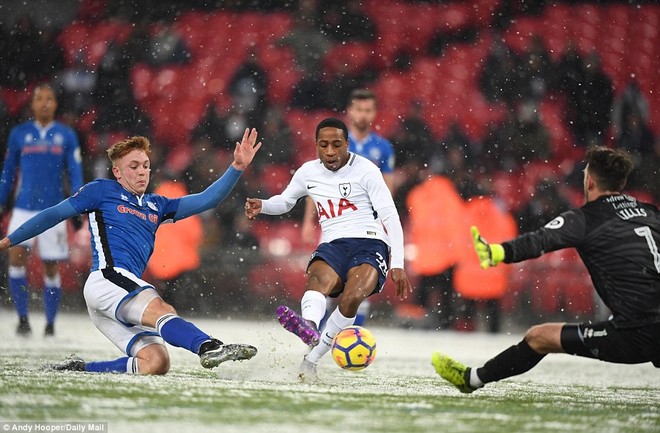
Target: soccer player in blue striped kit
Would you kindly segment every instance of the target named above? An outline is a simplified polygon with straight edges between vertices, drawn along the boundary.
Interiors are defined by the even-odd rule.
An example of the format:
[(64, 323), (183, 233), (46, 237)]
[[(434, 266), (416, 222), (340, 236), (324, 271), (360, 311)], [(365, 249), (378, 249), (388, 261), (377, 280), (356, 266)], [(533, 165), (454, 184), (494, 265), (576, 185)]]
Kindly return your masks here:
[(261, 145), (256, 143), (257, 131), (246, 129), (241, 142), (236, 144), (231, 165), (222, 176), (202, 192), (174, 199), (146, 193), (150, 177), (150, 143), (146, 138), (138, 136), (123, 140), (115, 144), (107, 151), (116, 180), (98, 179), (85, 185), (73, 196), (41, 212), (0, 241), (1, 251), (35, 236), (59, 222), (78, 214), (88, 214), (93, 260), (92, 268), (83, 290), (89, 314), (96, 327), (126, 355), (115, 360), (88, 362), (74, 355), (60, 363), (48, 366), (55, 370), (152, 374), (166, 374), (170, 366), (169, 355), (164, 343), (184, 348), (198, 355), (203, 368), (212, 368), (228, 360), (243, 360), (252, 358), (258, 350), (252, 346), (243, 344), (225, 344), (203, 332), (193, 324), (179, 317), (173, 307), (162, 300), (153, 286), (140, 278), (153, 251), (156, 231), (163, 222), (174, 222), (216, 207), (231, 191)]
[[(0, 211), (5, 211), (14, 185), (17, 184), (17, 193), (8, 230), (12, 231), (40, 211), (56, 204), (66, 197), (64, 186), (64, 173), (66, 172), (71, 191), (77, 191), (82, 185), (83, 179), (79, 144), (75, 132), (67, 126), (54, 120), (57, 107), (57, 101), (53, 90), (48, 84), (40, 84), (34, 90), (31, 106), (34, 118), (15, 127), (10, 132), (7, 152), (0, 181)], [(59, 262), (68, 258), (66, 223), (62, 222), (36, 238), (40, 257), (44, 265), (44, 284), (43, 297), (46, 319), (45, 336), (54, 335), (54, 324), (61, 297), (61, 279), (59, 271)], [(35, 245), (35, 239), (29, 239), (14, 248), (9, 252), (9, 288), (19, 319), (17, 334), (25, 337), (31, 334), (31, 327), (28, 318), (28, 301), (29, 297), (26, 267), (29, 249)], [(78, 229), (83, 224), (78, 217), (74, 224)], [(15, 180), (20, 169), (20, 180)]]

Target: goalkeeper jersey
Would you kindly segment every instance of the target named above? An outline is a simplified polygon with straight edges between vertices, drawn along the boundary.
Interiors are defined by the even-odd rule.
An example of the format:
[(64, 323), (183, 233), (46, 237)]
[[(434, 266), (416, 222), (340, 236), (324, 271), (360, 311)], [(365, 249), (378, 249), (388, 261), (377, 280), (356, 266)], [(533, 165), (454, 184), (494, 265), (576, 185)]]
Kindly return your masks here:
[(0, 180), (0, 205), (6, 206), (20, 168), (20, 179), (14, 207), (35, 211), (39, 211), (55, 205), (65, 198), (64, 172), (67, 172), (70, 191), (76, 191), (81, 187), (83, 181), (80, 150), (77, 138), (73, 130), (62, 123), (52, 122), (42, 128), (36, 121), (29, 121), (14, 127), (10, 132), (7, 152)]
[(660, 217), (659, 209), (653, 205), (639, 202), (633, 197), (626, 195), (608, 195), (587, 203), (580, 208), (563, 213), (539, 230), (522, 235), (511, 241), (503, 243), (507, 263), (518, 262), (539, 256), (544, 253), (575, 246), (589, 272), (596, 291), (613, 314), (613, 324), (621, 328), (660, 323)]

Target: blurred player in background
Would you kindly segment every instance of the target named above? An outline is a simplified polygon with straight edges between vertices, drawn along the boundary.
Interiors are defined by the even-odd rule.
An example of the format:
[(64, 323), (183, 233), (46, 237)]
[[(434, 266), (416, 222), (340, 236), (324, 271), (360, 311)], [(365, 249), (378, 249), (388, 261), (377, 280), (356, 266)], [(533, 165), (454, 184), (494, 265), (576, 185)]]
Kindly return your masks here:
[(488, 383), (525, 373), (536, 365), (549, 353), (564, 353), (616, 363), (633, 364), (651, 362), (660, 369), (660, 213), (654, 205), (639, 202), (633, 197), (621, 194), (633, 165), (628, 155), (621, 151), (602, 147), (596, 147), (587, 151), (583, 182), (586, 205), (561, 214), (542, 228), (525, 234), (502, 244), (489, 244), (480, 236), (477, 227), (471, 228), (475, 246), (483, 269), (502, 263), (515, 263), (538, 257), (544, 253), (571, 247), (576, 248), (591, 276), (596, 291), (613, 314), (609, 320), (600, 322), (568, 323), (546, 323), (532, 327), (520, 343), (507, 349), (478, 368), (470, 368), (440, 353), (433, 353), (432, 362), (438, 374), (465, 393), (470, 393)]
[(194, 325), (178, 316), (174, 308), (162, 300), (153, 286), (140, 278), (153, 251), (156, 231), (161, 223), (177, 221), (216, 207), (231, 191), (261, 145), (256, 143), (257, 131), (246, 129), (241, 142), (236, 144), (232, 163), (225, 174), (202, 192), (174, 199), (146, 193), (150, 178), (150, 143), (145, 137), (136, 136), (116, 143), (107, 151), (116, 180), (98, 179), (85, 185), (73, 196), (39, 213), (0, 241), (0, 251), (34, 237), (63, 220), (82, 213), (89, 215), (93, 261), (91, 272), (85, 284), (84, 294), (89, 314), (96, 327), (127, 356), (109, 361), (87, 362), (75, 355), (49, 367), (55, 370), (152, 374), (166, 374), (170, 364), (165, 342), (198, 354), (203, 367), (212, 368), (225, 361), (249, 359), (256, 354), (257, 349), (249, 345), (225, 344), (203, 332)]
[[(364, 158), (348, 150), (348, 129), (341, 120), (329, 118), (320, 122), (316, 129), (316, 146), (319, 159), (307, 162), (298, 169), (283, 192), (266, 200), (248, 198), (245, 207), (248, 218), (254, 219), (258, 214), (279, 215), (290, 211), (301, 197), (309, 196), (316, 205), (322, 231), (322, 241), (313, 254), (308, 264), (306, 290), (301, 301), (302, 317), (286, 306), (279, 307), (277, 311), (279, 323), (312, 348), (300, 367), (300, 377), (304, 380), (315, 380), (316, 366), (323, 355), (329, 351), (333, 337), (341, 330), (354, 324), (360, 304), (370, 296), (381, 291), (385, 283), (389, 266), (398, 297), (403, 298), (412, 290), (404, 269), (403, 230), (391, 195), (377, 167)], [(326, 296), (337, 297), (341, 295), (337, 307), (328, 318), (320, 335), (318, 331), (326, 310)]]
[[(67, 126), (54, 120), (57, 107), (57, 100), (53, 89), (48, 84), (40, 84), (34, 90), (31, 105), (34, 118), (13, 128), (10, 133), (0, 184), (0, 213), (7, 211), (13, 187), (17, 185), (16, 197), (8, 229), (10, 233), (39, 212), (62, 201), (69, 192), (79, 190), (83, 181), (80, 147), (75, 132)], [(26, 268), (28, 257), (28, 249), (33, 247), (36, 239), (40, 258), (44, 266), (44, 280), (43, 299), (46, 318), (45, 336), (54, 335), (54, 324), (61, 298), (61, 279), (58, 262), (68, 259), (67, 224), (63, 221), (35, 238), (26, 241), (9, 251), (9, 288), (19, 319), (17, 334), (23, 336), (31, 335), (31, 328), (28, 318), (28, 306), (29, 294)], [(79, 229), (83, 223), (79, 217), (74, 220), (74, 228)], [(65, 172), (68, 178), (68, 188), (65, 188)], [(18, 171), (21, 179), (16, 181)]]
[[(388, 140), (372, 131), (372, 126), (377, 114), (377, 103), (375, 94), (371, 91), (366, 89), (356, 89), (351, 92), (346, 111), (348, 121), (349, 139), (349, 151), (367, 158), (379, 168), (390, 192), (394, 195), (394, 177), (395, 155), (394, 148)], [(315, 229), (318, 219), (318, 215), (314, 201), (310, 198), (306, 202), (306, 206), (302, 226), (303, 241), (310, 244), (318, 242)], [(367, 298), (360, 306), (356, 316), (355, 325), (364, 325), (370, 310), (370, 302)]]

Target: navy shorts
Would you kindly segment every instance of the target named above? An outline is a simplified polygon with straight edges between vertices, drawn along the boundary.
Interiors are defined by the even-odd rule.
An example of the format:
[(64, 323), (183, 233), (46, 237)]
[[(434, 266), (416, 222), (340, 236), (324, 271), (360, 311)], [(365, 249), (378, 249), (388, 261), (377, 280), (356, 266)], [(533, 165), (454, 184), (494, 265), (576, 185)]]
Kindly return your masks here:
[[(345, 286), (348, 272), (352, 268), (367, 263), (374, 267), (378, 272), (379, 277), (377, 286), (370, 295), (381, 292), (386, 281), (389, 263), (389, 248), (387, 244), (381, 240), (358, 238), (341, 238), (328, 243), (324, 243), (320, 244), (310, 258), (308, 266), (315, 260), (323, 260), (337, 273)], [(337, 297), (342, 291), (331, 294), (331, 297)]]
[(660, 323), (632, 328), (616, 328), (610, 320), (602, 322), (574, 324), (565, 324), (561, 332), (561, 341), (562, 347), (566, 353), (592, 358), (614, 363), (633, 364), (652, 362), (656, 367), (660, 367)]

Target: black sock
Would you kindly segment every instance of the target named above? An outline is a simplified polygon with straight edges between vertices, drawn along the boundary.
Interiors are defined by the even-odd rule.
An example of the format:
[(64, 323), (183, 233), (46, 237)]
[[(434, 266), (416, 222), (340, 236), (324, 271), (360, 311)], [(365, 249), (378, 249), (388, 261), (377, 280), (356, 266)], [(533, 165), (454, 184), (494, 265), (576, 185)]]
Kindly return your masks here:
[(528, 371), (539, 363), (545, 356), (534, 351), (524, 339), (520, 343), (505, 350), (493, 358), (486, 362), (484, 366), (475, 371), (482, 382), (487, 383), (501, 380), (506, 378), (524, 373)]

